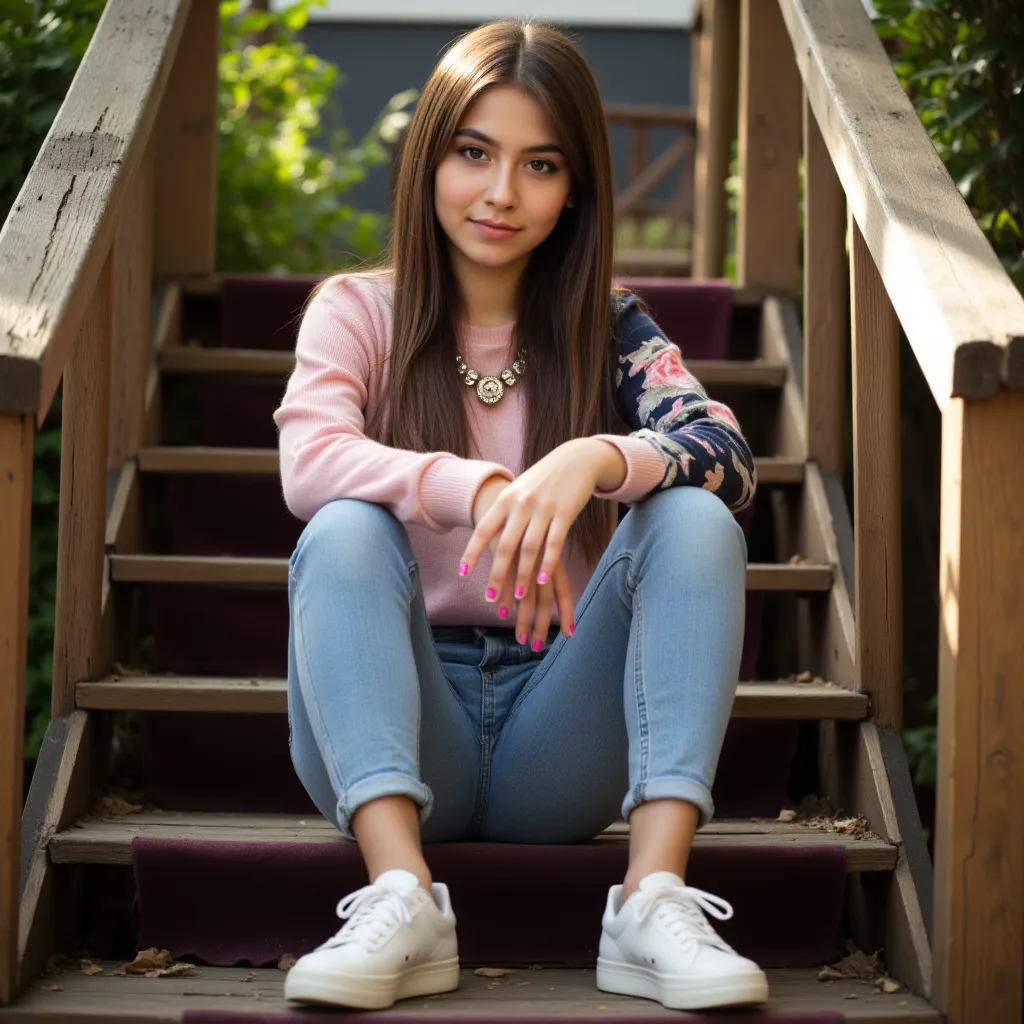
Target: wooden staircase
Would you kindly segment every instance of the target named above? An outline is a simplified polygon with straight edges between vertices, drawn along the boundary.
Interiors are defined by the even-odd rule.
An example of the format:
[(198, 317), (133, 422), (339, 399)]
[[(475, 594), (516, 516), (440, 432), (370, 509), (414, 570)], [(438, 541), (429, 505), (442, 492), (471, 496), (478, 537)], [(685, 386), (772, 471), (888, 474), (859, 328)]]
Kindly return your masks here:
[[(772, 1002), (735, 1020), (816, 1024), (849, 1020), (1017, 1024), (1024, 1000), (1024, 826), (1017, 812), (1024, 797), (1024, 692), (1010, 684), (1024, 654), (1020, 598), (1024, 496), (1024, 304), (983, 239), (899, 87), (859, 0), (704, 0), (699, 31), (694, 275), (721, 278), (727, 225), (725, 191), (738, 82), (741, 203), (737, 219), (737, 278), (726, 350), (704, 360), (678, 336), (697, 378), (735, 409), (758, 454), (759, 495), (749, 531), (748, 625), (757, 623), (715, 786), (722, 816), (698, 834), (691, 880), (716, 879), (749, 932), (736, 934), (769, 965)], [(293, 363), (283, 317), (272, 348), (222, 330), (230, 278), (215, 275), (217, 5), (211, 0), (110, 0), (91, 47), (0, 239), (0, 1022), (142, 1021), (286, 1020), (278, 954), (299, 954), (327, 933), (335, 899), (360, 882), (358, 853), (313, 811), (287, 765), (282, 605), (287, 555), (298, 529), (275, 495), (277, 460), (266, 403), (276, 401)], [(466, 971), (457, 994), (399, 1005), (384, 1019), (692, 1019), (650, 1003), (597, 993), (591, 975), (602, 888), (626, 862), (625, 824), (572, 848), (437, 843), (427, 857), (453, 889)], [(900, 740), (902, 575), (900, 558), (897, 352), (901, 327), (943, 413), (941, 753), (935, 871), (927, 855)], [(62, 483), (52, 718), (23, 810), (21, 772), (32, 442), (63, 378)], [(841, 939), (882, 955), (898, 993), (847, 977), (819, 979), (819, 966), (842, 955)], [(203, 962), (171, 977), (124, 976), (117, 971), (146, 941)], [(843, 496), (846, 356), (853, 375), (853, 517)], [(829, 802), (843, 822), (779, 815), (809, 793)], [(522, 910), (539, 897), (564, 905), (540, 935), (526, 929)], [(797, 315), (798, 161), (804, 156), (803, 310)], [(126, 814), (100, 795), (127, 784), (142, 806)], [(516, 970), (498, 978), (474, 973), (477, 966)], [(507, 886), (498, 914), (494, 876)]]

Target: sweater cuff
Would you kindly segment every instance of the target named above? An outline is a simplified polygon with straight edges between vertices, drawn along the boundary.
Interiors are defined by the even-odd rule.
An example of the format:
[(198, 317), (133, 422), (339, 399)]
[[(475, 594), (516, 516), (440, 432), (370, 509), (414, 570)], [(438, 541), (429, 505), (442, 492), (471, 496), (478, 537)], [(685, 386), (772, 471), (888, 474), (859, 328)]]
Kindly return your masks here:
[(499, 464), (480, 460), (464, 459), (455, 456), (441, 457), (430, 465), (421, 478), (420, 499), (427, 522), (435, 532), (443, 532), (456, 527), (473, 527), (472, 510), (478, 490), (485, 480), (497, 474), (511, 481), (515, 478), (507, 468)]
[(594, 496), (627, 504), (632, 504), (640, 501), (659, 485), (665, 476), (666, 466), (663, 456), (648, 443), (642, 439), (630, 436), (608, 435), (602, 434), (595, 437), (611, 444), (617, 448), (625, 459), (627, 470), (625, 478), (621, 486), (613, 491), (603, 491), (595, 489)]

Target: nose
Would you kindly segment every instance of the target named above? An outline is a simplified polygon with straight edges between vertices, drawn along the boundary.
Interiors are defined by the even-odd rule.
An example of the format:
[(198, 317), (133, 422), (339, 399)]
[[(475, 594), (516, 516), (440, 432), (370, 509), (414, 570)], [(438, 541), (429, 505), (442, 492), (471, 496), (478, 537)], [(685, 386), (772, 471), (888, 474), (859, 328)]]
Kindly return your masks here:
[(515, 167), (508, 161), (498, 161), (493, 165), (494, 169), (489, 179), (485, 197), (487, 204), (497, 209), (511, 209), (517, 205), (517, 196), (515, 180)]

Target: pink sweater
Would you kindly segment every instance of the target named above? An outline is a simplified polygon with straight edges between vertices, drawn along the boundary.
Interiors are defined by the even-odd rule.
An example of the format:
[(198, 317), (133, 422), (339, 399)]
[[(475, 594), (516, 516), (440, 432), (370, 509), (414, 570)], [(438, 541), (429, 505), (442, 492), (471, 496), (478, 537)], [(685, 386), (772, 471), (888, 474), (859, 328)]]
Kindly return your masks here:
[[(513, 480), (523, 469), (524, 389), (510, 388), (499, 403), (486, 407), (469, 387), (463, 389), (470, 430), (470, 458), (463, 459), (447, 452), (419, 453), (387, 447), (366, 434), (366, 423), (387, 396), (388, 367), (382, 360), (391, 350), (393, 320), (388, 275), (332, 277), (311, 302), (300, 325), (296, 352), (296, 367), (274, 419), (279, 429), (281, 475), (285, 501), (294, 515), (308, 521), (325, 503), (345, 497), (383, 504), (405, 525), (420, 571), (429, 622), (435, 625), (508, 625), (512, 620), (500, 620), (497, 605), (483, 600), (491, 558), (487, 552), (468, 578), (458, 576), (459, 557), (472, 534), (472, 508), (479, 486), (494, 473)], [(619, 490), (599, 496), (624, 503), (638, 502), (662, 480), (666, 462), (651, 446), (638, 438), (600, 435), (623, 452), (628, 474)], [(512, 324), (492, 328), (466, 327), (459, 349), (467, 364), (485, 374), (495, 374), (512, 363)], [(566, 565), (578, 601), (595, 567), (575, 553)]]

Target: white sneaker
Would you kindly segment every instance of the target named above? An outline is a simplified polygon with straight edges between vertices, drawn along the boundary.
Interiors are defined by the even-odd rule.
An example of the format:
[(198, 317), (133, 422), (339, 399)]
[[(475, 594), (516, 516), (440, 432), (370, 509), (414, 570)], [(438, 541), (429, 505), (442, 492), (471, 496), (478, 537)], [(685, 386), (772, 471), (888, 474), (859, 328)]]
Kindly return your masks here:
[(348, 919), (339, 932), (312, 952), (301, 957), (287, 973), (284, 989), (286, 998), (308, 1003), (327, 1004), (366, 1009), (384, 1009), (397, 1000), (455, 990), (459, 984), (459, 965), (454, 918), (446, 885), (434, 882), (431, 894), (420, 887), (415, 874), (398, 869), (385, 872), (373, 883), (340, 900), (336, 912), (341, 919)]
[(621, 903), (622, 885), (611, 887), (603, 920), (595, 984), (600, 990), (658, 1000), (667, 1008), (687, 1010), (765, 1002), (769, 996), (766, 975), (753, 961), (739, 956), (709, 925), (703, 910), (722, 921), (733, 917), (733, 909), (724, 899), (685, 885), (680, 877), (668, 871), (647, 875), (625, 903)]

